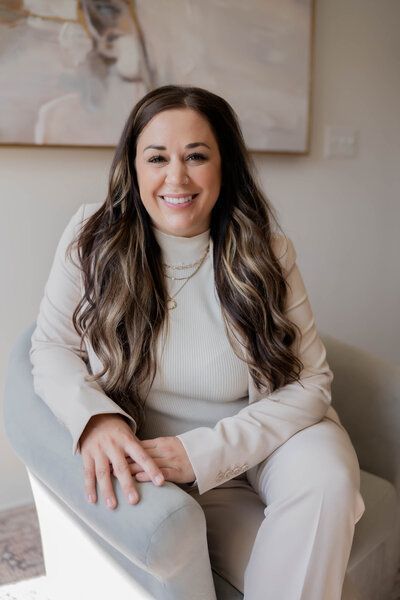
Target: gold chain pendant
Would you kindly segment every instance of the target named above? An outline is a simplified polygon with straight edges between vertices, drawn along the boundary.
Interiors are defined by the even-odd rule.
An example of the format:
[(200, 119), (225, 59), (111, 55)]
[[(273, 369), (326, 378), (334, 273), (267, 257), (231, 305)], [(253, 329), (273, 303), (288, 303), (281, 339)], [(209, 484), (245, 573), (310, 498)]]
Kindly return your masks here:
[(167, 302), (167, 308), (169, 309), (173, 309), (177, 306), (177, 302), (172, 298), (169, 298)]

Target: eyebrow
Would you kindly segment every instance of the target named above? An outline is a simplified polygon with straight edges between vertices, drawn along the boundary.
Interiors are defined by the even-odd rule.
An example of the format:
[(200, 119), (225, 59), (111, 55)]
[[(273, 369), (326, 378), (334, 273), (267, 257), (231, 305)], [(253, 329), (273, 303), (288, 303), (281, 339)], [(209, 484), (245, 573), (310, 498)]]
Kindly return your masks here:
[[(185, 148), (189, 149), (194, 148), (200, 146), (204, 146), (211, 150), (210, 146), (204, 142), (193, 142), (186, 145)], [(166, 150), (165, 146), (154, 145), (150, 145), (145, 148), (144, 147), (143, 154), (147, 149)]]

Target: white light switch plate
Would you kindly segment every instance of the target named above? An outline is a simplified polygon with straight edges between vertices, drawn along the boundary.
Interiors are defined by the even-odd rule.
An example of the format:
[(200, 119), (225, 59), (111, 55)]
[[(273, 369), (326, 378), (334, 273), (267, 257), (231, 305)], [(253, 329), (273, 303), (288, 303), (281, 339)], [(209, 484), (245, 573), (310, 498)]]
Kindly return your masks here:
[(357, 150), (357, 142), (358, 134), (357, 130), (341, 127), (325, 126), (324, 135), (324, 158), (350, 158), (356, 156)]

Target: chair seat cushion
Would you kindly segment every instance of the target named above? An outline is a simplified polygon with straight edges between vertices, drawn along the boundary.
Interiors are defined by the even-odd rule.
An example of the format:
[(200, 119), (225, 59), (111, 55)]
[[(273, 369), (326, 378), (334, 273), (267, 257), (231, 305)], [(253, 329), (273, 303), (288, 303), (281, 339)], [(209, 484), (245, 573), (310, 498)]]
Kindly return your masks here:
[(395, 488), (391, 483), (380, 477), (361, 469), (361, 478), (360, 489), (366, 508), (365, 512), (356, 526), (352, 549), (349, 561), (349, 571), (359, 563), (384, 541), (391, 536), (396, 525), (396, 516), (398, 513), (398, 500)]

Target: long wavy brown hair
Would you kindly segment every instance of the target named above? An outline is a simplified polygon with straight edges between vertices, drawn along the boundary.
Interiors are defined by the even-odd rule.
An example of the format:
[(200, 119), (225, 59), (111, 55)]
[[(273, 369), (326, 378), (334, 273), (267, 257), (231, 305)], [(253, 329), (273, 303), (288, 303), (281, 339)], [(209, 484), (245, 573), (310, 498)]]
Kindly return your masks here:
[[(217, 141), (221, 157), (221, 191), (211, 213), (210, 234), (213, 242), (214, 280), (229, 340), (235, 353), (246, 362), (258, 390), (265, 385), (272, 391), (292, 381), (299, 381), (303, 366), (293, 349), (298, 329), (284, 314), (287, 291), (287, 284), (279, 261), (272, 249), (273, 224), (281, 230), (273, 208), (257, 182), (256, 169), (247, 150), (236, 113), (224, 98), (202, 88), (179, 85), (167, 85), (152, 90), (135, 105), (128, 117), (115, 152), (110, 171), (107, 197), (98, 210), (84, 222), (78, 234), (68, 248), (69, 255), (76, 249), (77, 263), (82, 272), (84, 293), (73, 315), (73, 324), (81, 339), (81, 348), (86, 338), (104, 366), (103, 371), (88, 376), (92, 381), (100, 379), (105, 393), (134, 418), (139, 430), (145, 419), (145, 402), (156, 373), (156, 343), (159, 335), (168, 329), (167, 291), (162, 266), (162, 253), (153, 232), (150, 217), (141, 200), (134, 164), (138, 137), (149, 121), (158, 113), (169, 109), (188, 108), (198, 111), (208, 121)], [(236, 352), (234, 338), (246, 351), (240, 356)]]

